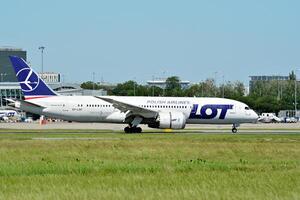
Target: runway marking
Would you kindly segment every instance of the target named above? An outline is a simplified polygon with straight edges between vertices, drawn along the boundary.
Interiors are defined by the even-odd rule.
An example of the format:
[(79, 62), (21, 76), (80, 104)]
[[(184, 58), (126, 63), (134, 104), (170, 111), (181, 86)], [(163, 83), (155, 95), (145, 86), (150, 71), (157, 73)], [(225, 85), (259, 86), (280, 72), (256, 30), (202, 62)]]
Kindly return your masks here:
[(78, 138), (64, 137), (66, 138), (61, 137), (57, 137), (55, 138), (30, 138), (33, 140), (120, 140), (120, 138)]

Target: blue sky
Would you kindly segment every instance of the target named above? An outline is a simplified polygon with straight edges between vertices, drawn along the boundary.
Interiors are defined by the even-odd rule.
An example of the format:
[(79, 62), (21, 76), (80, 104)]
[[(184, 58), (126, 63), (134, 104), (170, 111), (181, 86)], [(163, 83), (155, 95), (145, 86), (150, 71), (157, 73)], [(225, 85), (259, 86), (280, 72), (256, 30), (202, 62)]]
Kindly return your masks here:
[(95, 72), (95, 78), (114, 83), (134, 79), (140, 83), (144, 83), (154, 77), (177, 75), (183, 79), (198, 82), (209, 77), (215, 77), (215, 71), (220, 84), (223, 74), (225, 79), (231, 81), (238, 80), (248, 83), (248, 75), (286, 75), (293, 69), (300, 68), (300, 1), (293, 0), (253, 0), (249, 1), (237, 0), (189, 0), (185, 1), (169, 0), (157, 0), (145, 1), (141, 0), (111, 1), (91, 0), (80, 1), (62, 0), (41, 1), (35, 0), (9, 0), (1, 2), (0, 23), (0, 46), (9, 46), (20, 47), (27, 50), (30, 63), (37, 70), (41, 69), (41, 60), (38, 48), (41, 44), (46, 47), (44, 57), (44, 71), (62, 72), (67, 82), (80, 82), (92, 79), (92, 72)]

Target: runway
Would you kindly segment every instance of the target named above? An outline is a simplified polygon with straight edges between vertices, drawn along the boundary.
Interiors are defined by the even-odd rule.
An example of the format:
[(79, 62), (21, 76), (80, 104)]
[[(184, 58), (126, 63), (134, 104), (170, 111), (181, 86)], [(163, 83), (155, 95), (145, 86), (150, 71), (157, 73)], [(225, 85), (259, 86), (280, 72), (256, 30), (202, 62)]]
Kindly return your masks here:
[[(92, 130), (99, 131), (116, 132), (120, 133), (126, 125), (124, 124), (98, 123), (78, 123), (74, 122), (70, 123), (66, 122), (53, 122), (42, 125), (36, 122), (31, 123), (0, 123), (1, 132), (11, 132), (11, 130), (69, 130), (72, 132), (71, 130), (89, 130), (89, 132), (94, 131)], [(276, 123), (268, 124), (259, 123), (255, 124), (242, 124), (238, 129), (238, 134), (288, 134), (296, 134), (300, 133), (300, 123)], [(146, 133), (166, 133), (164, 132), (179, 133), (204, 134), (206, 133), (219, 134), (231, 133), (232, 125), (222, 125), (192, 124), (188, 124), (185, 129), (179, 130), (173, 130), (153, 129), (148, 127), (144, 125), (141, 126), (145, 134)]]

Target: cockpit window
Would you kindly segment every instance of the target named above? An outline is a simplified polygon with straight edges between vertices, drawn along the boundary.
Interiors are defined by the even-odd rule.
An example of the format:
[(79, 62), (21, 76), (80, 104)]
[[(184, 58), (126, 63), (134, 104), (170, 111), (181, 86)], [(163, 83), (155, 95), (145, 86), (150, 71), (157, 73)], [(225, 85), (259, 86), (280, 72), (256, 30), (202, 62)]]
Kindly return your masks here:
[(249, 107), (245, 107), (245, 110), (250, 110), (250, 108)]

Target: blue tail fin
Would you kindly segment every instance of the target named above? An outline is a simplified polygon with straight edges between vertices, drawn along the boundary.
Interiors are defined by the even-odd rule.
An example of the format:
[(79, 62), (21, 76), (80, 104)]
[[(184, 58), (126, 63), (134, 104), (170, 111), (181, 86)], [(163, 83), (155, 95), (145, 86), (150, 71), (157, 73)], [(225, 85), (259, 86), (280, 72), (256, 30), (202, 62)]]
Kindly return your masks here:
[(17, 80), (18, 80), (25, 98), (26, 99), (43, 97), (50, 96), (54, 96), (58, 95), (38, 76), (38, 74), (33, 71), (23, 59), (16, 56), (9, 56), (10, 59), (16, 74)]

